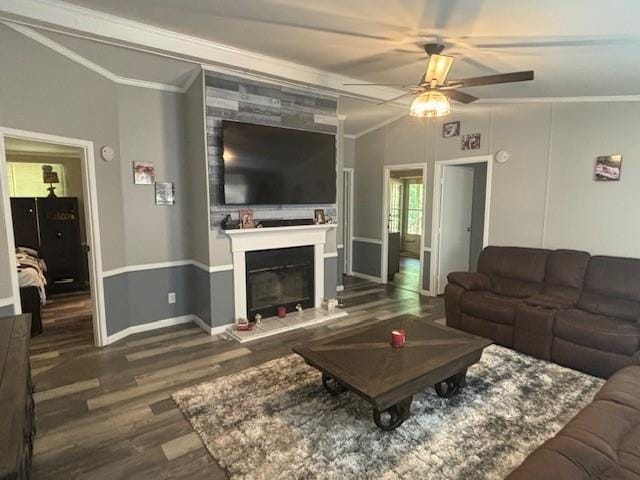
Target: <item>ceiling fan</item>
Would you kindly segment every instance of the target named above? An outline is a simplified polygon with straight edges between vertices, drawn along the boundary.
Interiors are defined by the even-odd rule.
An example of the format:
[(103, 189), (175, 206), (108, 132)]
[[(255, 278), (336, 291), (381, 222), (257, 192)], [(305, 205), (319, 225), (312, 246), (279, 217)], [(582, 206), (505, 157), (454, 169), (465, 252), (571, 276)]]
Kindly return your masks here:
[(461, 88), (534, 80), (534, 74), (532, 70), (452, 80), (447, 80), (447, 76), (454, 60), (452, 56), (440, 55), (446, 46), (439, 43), (428, 43), (423, 46), (429, 58), (426, 70), (419, 82), (415, 85), (384, 83), (349, 83), (343, 85), (373, 85), (396, 86), (408, 90), (406, 93), (379, 103), (378, 105), (388, 104), (406, 97), (420, 95), (412, 102), (410, 115), (418, 117), (436, 117), (450, 114), (450, 99), (465, 104), (470, 104), (479, 98), (459, 90)]

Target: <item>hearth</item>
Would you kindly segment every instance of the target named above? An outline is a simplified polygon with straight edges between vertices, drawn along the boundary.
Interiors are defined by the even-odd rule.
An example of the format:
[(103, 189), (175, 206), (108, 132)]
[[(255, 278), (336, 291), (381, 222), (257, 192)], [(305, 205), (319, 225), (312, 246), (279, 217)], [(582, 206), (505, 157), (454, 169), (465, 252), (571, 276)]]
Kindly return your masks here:
[(283, 305), (288, 312), (294, 311), (299, 303), (304, 309), (314, 307), (315, 300), (314, 275), (314, 246), (303, 246), (287, 248), (262, 250), (246, 252), (246, 280), (247, 318), (253, 322), (257, 313), (264, 318), (276, 315), (278, 306)]

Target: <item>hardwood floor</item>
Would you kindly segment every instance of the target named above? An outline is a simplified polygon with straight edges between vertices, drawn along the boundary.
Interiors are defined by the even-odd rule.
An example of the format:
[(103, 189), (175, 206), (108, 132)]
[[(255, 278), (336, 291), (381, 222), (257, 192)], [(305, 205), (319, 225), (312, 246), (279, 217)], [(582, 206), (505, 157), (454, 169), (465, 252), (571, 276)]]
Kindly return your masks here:
[(80, 322), (86, 322), (91, 327), (92, 312), (91, 297), (89, 292), (81, 292), (79, 293), (73, 293), (50, 295), (47, 299), (47, 303), (42, 309), (42, 316), (43, 328), (46, 329), (56, 325), (68, 324)]
[(420, 260), (415, 258), (400, 256), (400, 271), (394, 275), (393, 283), (396, 287), (418, 293), (420, 290)]
[(35, 388), (37, 432), (33, 463), (33, 479), (187, 479), (226, 479), (227, 475), (210, 456), (171, 398), (172, 393), (182, 388), (237, 371), (290, 353), (292, 345), (365, 322), (381, 321), (406, 313), (434, 320), (443, 316), (442, 299), (421, 297), (415, 293), (389, 285), (377, 285), (363, 280), (345, 277), (341, 298), (350, 315), (321, 326), (290, 332), (277, 337), (242, 345), (216, 337), (208, 337), (195, 325), (183, 325), (134, 335), (101, 350), (92, 346), (91, 322), (66, 322), (55, 324), (42, 335), (32, 339), (31, 358)]

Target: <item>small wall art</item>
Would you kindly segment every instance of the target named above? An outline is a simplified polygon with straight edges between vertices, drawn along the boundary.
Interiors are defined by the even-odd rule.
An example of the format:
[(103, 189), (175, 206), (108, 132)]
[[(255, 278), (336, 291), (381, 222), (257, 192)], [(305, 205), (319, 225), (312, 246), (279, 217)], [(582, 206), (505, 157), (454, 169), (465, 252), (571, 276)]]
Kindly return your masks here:
[(139, 185), (152, 185), (155, 181), (155, 173), (154, 164), (151, 162), (133, 162), (134, 184)]
[(452, 122), (448, 122), (443, 124), (442, 135), (443, 138), (449, 138), (456, 137), (460, 135), (460, 130), (461, 126), (460, 121), (454, 121)]
[(175, 187), (173, 182), (155, 182), (155, 197), (156, 205), (175, 205)]
[(613, 155), (603, 156), (597, 157), (595, 167), (595, 174), (594, 179), (597, 181), (619, 181), (621, 173), (622, 155), (618, 154)]
[(470, 150), (479, 149), (481, 145), (481, 133), (474, 133), (472, 134), (466, 134), (462, 136), (462, 150)]

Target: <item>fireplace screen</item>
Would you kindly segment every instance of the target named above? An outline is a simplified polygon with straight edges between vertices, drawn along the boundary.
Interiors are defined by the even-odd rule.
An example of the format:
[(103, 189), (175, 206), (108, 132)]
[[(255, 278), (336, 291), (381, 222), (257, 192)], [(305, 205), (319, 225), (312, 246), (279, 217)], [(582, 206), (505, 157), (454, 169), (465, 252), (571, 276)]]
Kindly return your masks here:
[(278, 306), (285, 306), (288, 312), (293, 311), (298, 303), (304, 308), (314, 307), (314, 296), (313, 247), (298, 247), (274, 250), (266, 250), (246, 253), (247, 275), (247, 311), (249, 320), (253, 321), (258, 313), (265, 318), (271, 316), (276, 315)]

